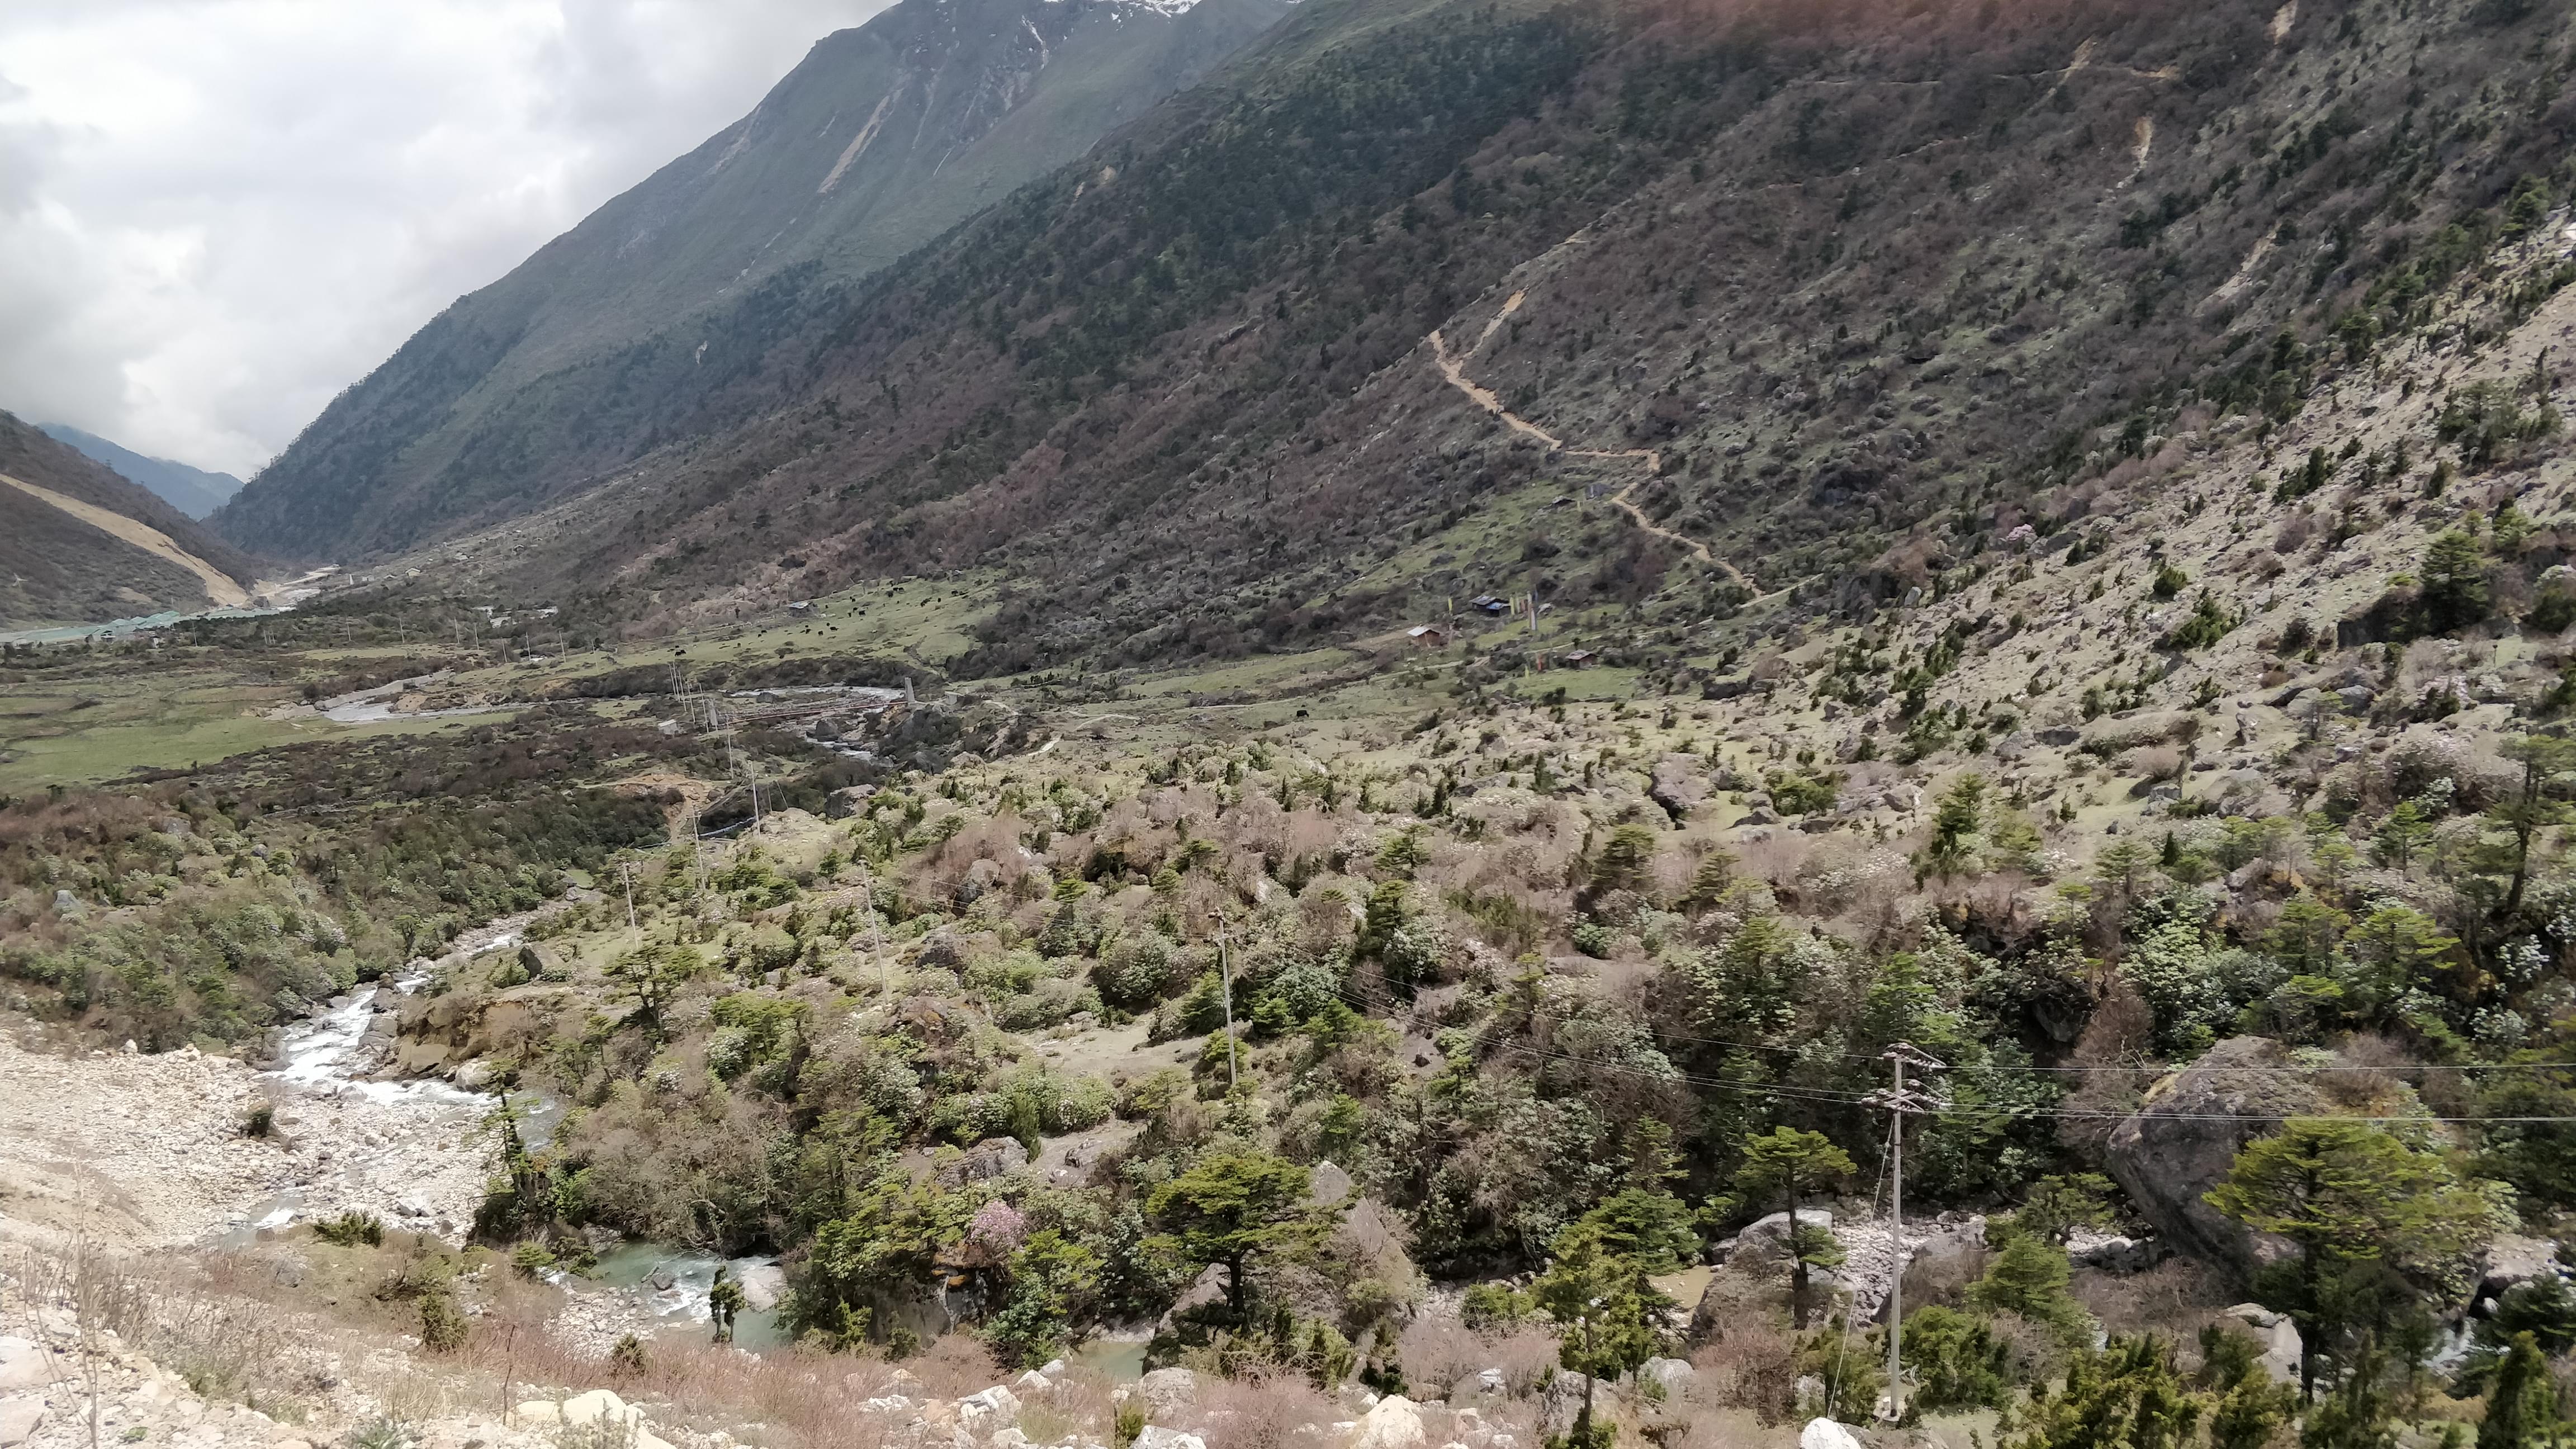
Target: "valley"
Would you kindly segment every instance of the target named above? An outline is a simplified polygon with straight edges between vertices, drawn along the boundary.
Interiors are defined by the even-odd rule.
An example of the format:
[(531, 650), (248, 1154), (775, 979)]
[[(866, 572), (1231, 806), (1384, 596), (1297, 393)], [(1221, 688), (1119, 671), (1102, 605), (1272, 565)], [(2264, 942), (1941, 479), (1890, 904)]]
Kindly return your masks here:
[[(55, 479), (2, 490), (148, 544), (57, 572), (0, 660), (0, 1449), (1345, 1449), (2543, 1449), (2576, 1422), (2576, 458), (2565, 421), (2576, 332), (2576, 25), (2531, 4), (1656, 6), (903, 4), (818, 46), (753, 112), (421, 331), (198, 530), (5, 429)], [(290, 559), (311, 592), (278, 612), (94, 625), (174, 561), (206, 593)]]

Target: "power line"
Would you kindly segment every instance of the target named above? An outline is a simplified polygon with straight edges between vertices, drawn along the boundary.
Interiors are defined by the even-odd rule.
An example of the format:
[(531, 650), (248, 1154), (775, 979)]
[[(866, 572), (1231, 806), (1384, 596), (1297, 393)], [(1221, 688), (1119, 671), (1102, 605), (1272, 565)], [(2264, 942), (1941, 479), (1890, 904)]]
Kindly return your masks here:
[[(2576, 1061), (2457, 1064), (2425, 1063), (2308, 1066), (2251, 1064), (2226, 1066), (2227, 1071), (2302, 1075), (2324, 1073), (2482, 1072), (2487, 1071), (2576, 1070)], [(1804, 1059), (1824, 1058), (1875, 1063), (1881, 1059), (1877, 1054), (1843, 1051), (1817, 1051), (1810, 1048), (1697, 1036), (1663, 1030), (1650, 1025), (1645, 1027), (1661, 1042), (1721, 1046)], [(2088, 1066), (1984, 1065), (1959, 1070), (1996, 1073), (2075, 1075), (2114, 1071), (2159, 1075), (2188, 1069), (2191, 1064), (2140, 1064)], [(1548, 1012), (1528, 1007), (1530, 1016), (1558, 1022), (1585, 1022), (1593, 1019)]]

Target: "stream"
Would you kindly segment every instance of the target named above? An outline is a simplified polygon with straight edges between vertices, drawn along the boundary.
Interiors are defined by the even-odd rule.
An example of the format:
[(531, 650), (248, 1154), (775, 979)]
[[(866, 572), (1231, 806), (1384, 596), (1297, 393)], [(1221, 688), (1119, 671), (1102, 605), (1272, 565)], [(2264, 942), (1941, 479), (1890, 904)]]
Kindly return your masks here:
[[(432, 969), (424, 965), (340, 996), (284, 1032), (275, 1067), (263, 1074), (284, 1097), (305, 1097), (318, 1102), (360, 1100), (448, 1132), (479, 1122), (500, 1104), (497, 1095), (465, 1089), (441, 1079), (384, 1080), (371, 1074), (383, 1059), (395, 1005), (430, 981)], [(694, 1333), (710, 1331), (709, 1293), (717, 1266), (725, 1263), (749, 1291), (750, 1301), (737, 1317), (735, 1343), (753, 1352), (786, 1342), (775, 1305), (785, 1286), (774, 1257), (728, 1259), (648, 1242), (625, 1242), (601, 1255), (595, 1272), (583, 1278), (558, 1271), (547, 1276), (576, 1300), (615, 1319), (642, 1318), (649, 1326)], [(218, 1248), (248, 1247), (265, 1231), (285, 1230), (305, 1215), (307, 1187), (291, 1187), (249, 1206), (239, 1221), (214, 1240)], [(532, 1148), (546, 1145), (563, 1114), (563, 1104), (534, 1094), (516, 1094), (524, 1138)], [(390, 1142), (384, 1151), (339, 1169), (350, 1179), (396, 1190), (410, 1168)], [(458, 939), (453, 953), (468, 957), (519, 946), (527, 917), (498, 922)], [(426, 1214), (407, 1209), (388, 1226), (419, 1227)]]

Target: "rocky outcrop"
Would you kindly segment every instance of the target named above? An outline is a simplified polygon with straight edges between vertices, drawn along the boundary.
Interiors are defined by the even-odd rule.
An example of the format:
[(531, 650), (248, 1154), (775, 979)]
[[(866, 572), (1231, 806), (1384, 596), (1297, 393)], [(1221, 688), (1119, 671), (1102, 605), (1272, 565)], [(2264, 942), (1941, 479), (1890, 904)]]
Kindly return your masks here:
[(2169, 1244), (2244, 1281), (2277, 1250), (2274, 1240), (2262, 1238), (2208, 1206), (2204, 1196), (2226, 1177), (2240, 1148), (2288, 1116), (2323, 1112), (2329, 1108), (2307, 1078), (2270, 1069), (2289, 1064), (2277, 1042), (2245, 1036), (2221, 1042), (2183, 1072), (2152, 1089), (2144, 1106), (2114, 1129), (2107, 1145), (2107, 1170)]

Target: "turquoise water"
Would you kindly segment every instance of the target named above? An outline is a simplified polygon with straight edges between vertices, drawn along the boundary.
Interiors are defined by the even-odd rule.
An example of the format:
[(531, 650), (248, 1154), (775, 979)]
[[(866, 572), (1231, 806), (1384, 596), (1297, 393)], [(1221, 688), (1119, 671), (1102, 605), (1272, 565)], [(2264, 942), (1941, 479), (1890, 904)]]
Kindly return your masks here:
[[(717, 1266), (728, 1260), (656, 1244), (629, 1242), (601, 1255), (593, 1282), (628, 1293), (658, 1320), (657, 1332), (676, 1336), (697, 1333), (713, 1338), (708, 1296)], [(745, 1309), (736, 1318), (734, 1343), (740, 1348), (755, 1352), (784, 1345), (789, 1341), (776, 1311)], [(729, 1260), (735, 1277), (753, 1267), (774, 1265), (775, 1259), (753, 1257)], [(653, 1280), (666, 1273), (669, 1288), (657, 1288)]]
[(1128, 1342), (1094, 1339), (1084, 1343), (1066, 1355), (1069, 1366), (1089, 1369), (1099, 1373), (1114, 1383), (1134, 1382), (1143, 1376), (1148, 1343), (1142, 1341)]

